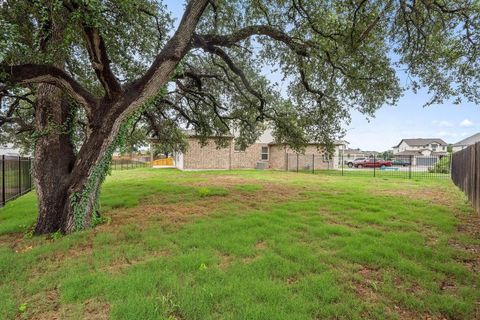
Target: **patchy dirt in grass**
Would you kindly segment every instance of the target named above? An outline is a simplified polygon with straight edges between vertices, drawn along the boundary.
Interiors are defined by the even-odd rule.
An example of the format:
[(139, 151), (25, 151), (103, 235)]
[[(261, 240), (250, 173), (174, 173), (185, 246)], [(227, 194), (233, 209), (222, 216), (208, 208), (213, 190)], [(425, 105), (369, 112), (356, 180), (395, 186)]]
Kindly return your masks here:
[(233, 260), (233, 258), (231, 255), (220, 252), (217, 252), (217, 257), (218, 255), (219, 261), (218, 268), (222, 271), (224, 271), (228, 269), (228, 268), (231, 264)]
[(468, 234), (474, 238), (475, 239), (480, 239), (480, 214), (473, 213), (469, 214), (462, 213), (456, 212), (456, 216), (460, 223), (459, 224), (457, 228), (459, 232)]
[(400, 306), (396, 305), (392, 305), (394, 306), (387, 306), (386, 310), (387, 308), (388, 313), (397, 315), (399, 319), (404, 320), (420, 319), (423, 320), (448, 320), (448, 318), (441, 316), (433, 316), (435, 315), (417, 313), (417, 312), (405, 309)]
[(112, 220), (110, 225), (100, 227), (99, 229), (113, 231), (120, 225), (135, 224), (142, 227), (146, 227), (151, 224), (152, 220), (156, 221), (160, 221), (166, 224), (179, 224), (184, 223), (189, 219), (196, 217), (203, 216), (217, 208), (221, 200), (219, 197), (209, 197), (209, 199), (194, 202), (174, 204), (144, 204), (137, 207), (117, 210), (110, 216)]
[(355, 290), (358, 296), (362, 298), (372, 302), (379, 302), (380, 298), (377, 293), (377, 284), (383, 280), (381, 275), (378, 269), (372, 268), (367, 266), (363, 266), (357, 273), (360, 276), (361, 280), (355, 282)]
[(351, 230), (355, 230), (361, 228), (361, 225), (357, 224), (356, 224), (352, 221), (347, 220), (348, 218), (342, 215), (329, 211), (324, 208), (319, 208), (321, 209), (318, 209), (319, 214), (325, 219), (325, 223), (331, 225), (337, 225)]
[[(57, 287), (48, 291), (43, 291), (34, 295), (27, 303), (27, 312), (31, 310), (29, 310), (28, 306), (33, 305), (37, 307), (34, 309), (32, 309), (33, 313), (28, 313), (28, 319), (37, 320), (58, 319), (62, 319), (60, 308), (59, 293)], [(37, 306), (41, 306), (40, 308)]]
[[(89, 299), (83, 303), (81, 315), (77, 314), (75, 318), (79, 317), (82, 319), (89, 319), (104, 320), (109, 319), (110, 309), (110, 305), (104, 301), (93, 299)], [(55, 320), (68, 319), (72, 318), (72, 310), (70, 310), (70, 306), (66, 305), (60, 308), (60, 304), (58, 294), (55, 298), (55, 304), (54, 308), (46, 311), (40, 312), (33, 314), (29, 315), (28, 319), (33, 320)]]
[[(466, 266), (470, 270), (480, 276), (480, 215), (476, 213), (472, 213), (468, 214), (456, 211), (455, 214), (459, 222), (457, 226), (458, 235), (465, 234), (476, 240), (469, 243), (465, 243), (458, 238), (449, 240), (449, 245), (464, 253), (464, 255), (460, 258), (460, 262)], [(478, 301), (476, 307), (477, 314), (480, 315), (480, 301)]]
[(288, 277), (286, 281), (287, 285), (293, 285), (298, 282), (298, 281), (297, 277), (293, 276), (289, 277)]
[(255, 261), (259, 256), (260, 255), (256, 255), (254, 256), (249, 256), (245, 257), (240, 260), (243, 264), (249, 264)]
[[(383, 281), (383, 277), (379, 268), (372, 268), (368, 266), (364, 266), (356, 273), (360, 276), (360, 280), (354, 280), (355, 290), (356, 294), (363, 300), (369, 301), (374, 304), (381, 302), (383, 298), (378, 291)], [(407, 309), (401, 305), (393, 304), (387, 301), (383, 301), (387, 306), (385, 311), (390, 314), (395, 314), (401, 320), (421, 319), (436, 320), (446, 320), (447, 318), (420, 313)], [(395, 277), (394, 281), (396, 286), (401, 290), (413, 295), (418, 293), (422, 290), (417, 284), (408, 283), (403, 279), (399, 277)], [(366, 313), (365, 318), (369, 317), (368, 312)]]
[[(475, 242), (466, 244), (456, 239), (450, 239), (449, 244), (456, 249), (464, 252), (466, 257), (461, 258), (460, 262), (465, 265), (468, 269), (477, 274), (480, 274), (480, 215), (476, 214), (472, 212), (468, 213), (460, 211), (458, 207), (458, 198), (456, 194), (441, 188), (423, 189), (411, 188), (413, 189), (385, 190), (377, 190), (376, 194), (405, 197), (407, 199), (427, 201), (433, 204), (439, 204), (451, 208), (458, 222), (456, 235), (466, 234), (476, 240)], [(451, 281), (445, 280), (438, 285), (442, 291), (455, 291), (456, 289)], [(427, 238), (427, 245), (434, 246), (438, 239), (435, 235), (430, 234)], [(480, 301), (477, 304), (478, 313), (480, 314)], [(423, 230), (427, 234), (428, 230)]]
[[(210, 176), (211, 180), (202, 182), (204, 186), (226, 186), (229, 192), (224, 196), (213, 196), (176, 203), (159, 203), (150, 199), (133, 208), (117, 209), (109, 212), (109, 222), (98, 226), (89, 234), (85, 240), (78, 242), (69, 249), (50, 253), (44, 258), (48, 260), (48, 269), (36, 268), (34, 272), (33, 279), (40, 277), (46, 272), (51, 272), (67, 261), (81, 257), (92, 257), (95, 234), (105, 232), (112, 233), (117, 236), (122, 233), (121, 225), (137, 225), (140, 232), (153, 224), (176, 228), (194, 219), (208, 215), (228, 205), (230, 209), (233, 204), (244, 210), (237, 210), (240, 212), (248, 210), (262, 208), (265, 199), (275, 202), (285, 202), (299, 196), (302, 189), (281, 184), (267, 183), (262, 184), (262, 189), (257, 191), (244, 191), (236, 189), (237, 185), (251, 184), (253, 181), (232, 176)], [(6, 244), (19, 254), (30, 251), (34, 248), (28, 239), (24, 238), (23, 234), (9, 234), (1, 237), (0, 242)], [(108, 272), (117, 272), (137, 263), (142, 263), (146, 259), (140, 259), (136, 261), (128, 261), (121, 259), (105, 267)], [(260, 242), (256, 247), (262, 249), (265, 244)], [(150, 257), (155, 254), (147, 254)]]
[(194, 183), (193, 186), (204, 187), (224, 187), (227, 191), (225, 195), (214, 195), (192, 200), (187, 200), (177, 203), (162, 203), (162, 199), (157, 197), (150, 197), (144, 201), (137, 207), (122, 209), (118, 209), (112, 212), (110, 216), (112, 221), (110, 225), (97, 227), (99, 230), (103, 230), (115, 228), (119, 225), (132, 224), (139, 224), (141, 227), (150, 225), (151, 221), (160, 221), (164, 224), (169, 225), (180, 225), (189, 221), (193, 218), (196, 218), (207, 215), (226, 206), (230, 206), (234, 205), (241, 209), (259, 209), (265, 206), (265, 198), (270, 203), (274, 202), (279, 203), (285, 202), (300, 196), (304, 189), (297, 187), (280, 184), (268, 183), (260, 183), (261, 190), (255, 191), (245, 191), (237, 189), (236, 187), (250, 183), (251, 185), (252, 180), (241, 179), (234, 176), (216, 176), (210, 181), (203, 181), (198, 183)]
[(244, 178), (233, 175), (216, 175), (212, 177), (211, 175), (201, 175), (197, 177), (201, 180), (196, 182), (192, 182), (181, 184), (184, 185), (199, 187), (207, 187), (211, 186), (220, 187), (228, 187), (247, 184), (258, 183), (258, 180)]
[(264, 241), (259, 241), (261, 242), (257, 242), (255, 245), (255, 248), (261, 250), (265, 250), (267, 247), (267, 243)]
[(108, 303), (100, 301), (93, 299), (89, 299), (91, 300), (87, 300), (84, 304), (84, 309), (83, 315), (84, 319), (93, 319), (104, 320), (109, 319), (110, 307)]
[(0, 236), (0, 247), (4, 247), (9, 248), (18, 253), (19, 252), (26, 252), (30, 250), (29, 245), (25, 244), (25, 238), (23, 233), (12, 233), (8, 234), (5, 234)]
[(411, 188), (405, 189), (401, 188), (392, 190), (391, 188), (389, 189), (373, 189), (372, 192), (376, 195), (398, 197), (406, 198), (410, 200), (420, 200), (430, 202), (430, 203), (449, 207), (453, 207), (457, 201), (456, 197), (451, 194), (451, 193), (439, 188), (428, 189), (426, 188), (421, 189), (417, 188)]
[(114, 274), (120, 273), (126, 269), (133, 266), (146, 263), (153, 261), (157, 258), (162, 257), (167, 257), (171, 255), (171, 252), (167, 250), (161, 250), (155, 251), (150, 252), (144, 256), (136, 259), (130, 259), (125, 256), (120, 257), (120, 258), (113, 261), (101, 269), (102, 271)]

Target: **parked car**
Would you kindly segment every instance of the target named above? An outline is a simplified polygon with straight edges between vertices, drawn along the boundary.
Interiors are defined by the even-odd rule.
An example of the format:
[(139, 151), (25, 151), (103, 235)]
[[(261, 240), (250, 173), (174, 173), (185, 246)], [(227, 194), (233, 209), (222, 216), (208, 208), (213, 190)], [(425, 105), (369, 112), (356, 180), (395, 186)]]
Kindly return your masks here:
[(347, 166), (350, 168), (354, 167), (355, 163), (359, 163), (362, 162), (368, 158), (365, 157), (359, 157), (361, 158), (356, 158), (352, 161), (347, 162)]
[(382, 167), (380, 168), (388, 167), (392, 166), (392, 161), (385, 160), (381, 159), (367, 158), (369, 159), (360, 160), (358, 161), (354, 160), (353, 165), (353, 167), (357, 168), (370, 167)]
[(411, 164), (409, 160), (403, 159), (393, 159), (392, 161), (392, 165), (397, 166), (404, 166), (402, 167), (410, 166)]

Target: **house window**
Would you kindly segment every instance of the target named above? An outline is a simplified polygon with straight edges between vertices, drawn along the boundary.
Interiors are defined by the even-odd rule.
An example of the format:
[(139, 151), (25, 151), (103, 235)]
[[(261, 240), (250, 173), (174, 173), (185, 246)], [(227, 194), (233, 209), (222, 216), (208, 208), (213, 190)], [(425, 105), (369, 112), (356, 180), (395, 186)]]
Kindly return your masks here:
[(333, 159), (332, 158), (330, 154), (324, 154), (326, 153), (322, 154), (322, 161), (325, 162), (329, 162)]
[(261, 149), (261, 160), (267, 161), (269, 158), (269, 150), (268, 150), (269, 148), (265, 146), (262, 146)]
[(436, 150), (438, 145), (436, 144), (431, 144), (432, 150), (433, 151), (435, 152)]

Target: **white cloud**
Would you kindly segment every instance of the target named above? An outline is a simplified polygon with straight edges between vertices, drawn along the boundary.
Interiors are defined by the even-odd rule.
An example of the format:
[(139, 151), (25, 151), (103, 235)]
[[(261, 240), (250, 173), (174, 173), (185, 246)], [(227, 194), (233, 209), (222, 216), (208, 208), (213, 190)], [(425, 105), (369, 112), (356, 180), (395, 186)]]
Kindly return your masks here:
[(464, 119), (460, 124), (461, 127), (470, 127), (474, 125), (474, 123), (468, 119)]
[(434, 119), (433, 124), (436, 125), (440, 127), (451, 127), (453, 126), (451, 122), (445, 120), (437, 121), (439, 120), (435, 120)]

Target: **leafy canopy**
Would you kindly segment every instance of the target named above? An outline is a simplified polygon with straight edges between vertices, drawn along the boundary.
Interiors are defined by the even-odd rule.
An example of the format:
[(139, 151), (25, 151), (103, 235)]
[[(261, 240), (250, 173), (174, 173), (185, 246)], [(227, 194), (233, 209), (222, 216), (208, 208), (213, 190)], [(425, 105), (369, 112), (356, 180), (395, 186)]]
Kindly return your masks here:
[[(189, 45), (163, 89), (164, 93), (148, 106), (130, 130), (169, 141), (173, 147), (181, 145), (182, 135), (180, 129), (191, 128), (204, 137), (213, 135), (222, 136), (234, 129), (240, 133), (239, 142), (244, 146), (254, 141), (266, 124), (274, 129), (275, 138), (300, 149), (308, 140), (329, 144), (342, 133), (342, 125), (348, 121), (351, 110), (356, 109), (371, 117), (383, 104), (395, 104), (404, 89), (396, 76), (396, 69), (405, 70), (411, 80), (409, 86), (415, 90), (426, 86), (431, 92), (431, 103), (440, 103), (446, 99), (480, 101), (479, 80), (480, 2), (473, 0), (372, 1), (260, 0), (204, 0), (206, 4), (193, 34), (186, 35)], [(113, 99), (108, 74), (99, 70), (109, 70), (124, 89), (145, 74), (174, 32), (174, 21), (162, 2), (149, 0), (104, 1), (100, 0), (65, 1), (57, 0), (11, 0), (0, 3), (0, 58), (2, 69), (0, 117), (1, 139), (26, 144), (35, 133), (35, 91), (39, 78), (18, 79), (12, 67), (28, 64), (56, 66), (103, 102)], [(71, 122), (78, 137), (88, 137), (89, 117), (85, 102), (75, 95), (81, 90), (66, 91), (71, 97), (72, 108), (78, 109), (76, 120)], [(62, 45), (45, 46), (52, 34), (61, 34)], [(188, 3), (185, 18), (188, 22), (188, 11), (203, 0), (193, 0)], [(282, 79), (282, 85), (272, 82), (270, 74)], [(100, 44), (97, 57), (91, 46)], [(81, 148), (83, 138), (76, 143)]]

